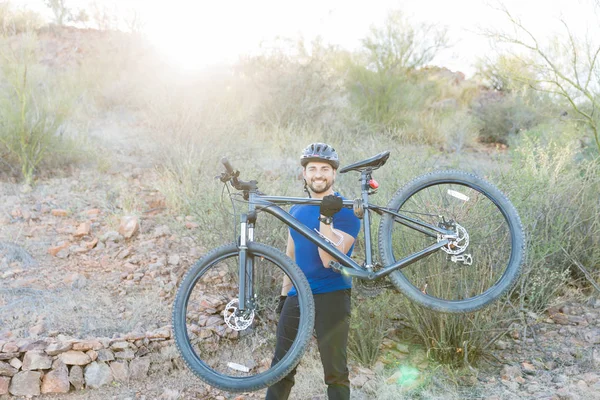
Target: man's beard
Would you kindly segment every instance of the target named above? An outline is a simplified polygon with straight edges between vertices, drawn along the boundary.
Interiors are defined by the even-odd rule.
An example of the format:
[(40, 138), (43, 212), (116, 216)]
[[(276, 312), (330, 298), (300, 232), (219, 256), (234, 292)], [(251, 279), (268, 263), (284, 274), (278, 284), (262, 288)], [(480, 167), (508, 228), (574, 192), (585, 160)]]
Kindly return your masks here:
[(318, 188), (315, 187), (315, 183), (312, 181), (307, 183), (307, 185), (311, 190), (313, 193), (318, 194), (326, 192), (332, 187), (334, 183), (334, 179), (330, 180), (332, 181), (325, 180), (321, 181), (326, 184), (325, 185)]

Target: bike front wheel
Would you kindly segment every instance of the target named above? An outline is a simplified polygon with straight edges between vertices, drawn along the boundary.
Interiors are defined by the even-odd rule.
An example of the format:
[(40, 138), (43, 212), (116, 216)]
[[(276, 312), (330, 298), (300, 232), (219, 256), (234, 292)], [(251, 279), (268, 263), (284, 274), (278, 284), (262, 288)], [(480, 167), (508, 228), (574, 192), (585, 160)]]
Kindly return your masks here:
[[(195, 264), (186, 275), (179, 287), (173, 310), (173, 328), (176, 344), (185, 362), (194, 373), (210, 385), (226, 391), (253, 391), (272, 385), (284, 377), (297, 365), (311, 337), (314, 324), (314, 304), (311, 290), (304, 274), (290, 258), (275, 248), (252, 242), (248, 244), (247, 258), (251, 267), (246, 268), (246, 291), (252, 293), (243, 312), (239, 312), (239, 248), (233, 243), (213, 250)], [(298, 292), (299, 317), (294, 338), (286, 355), (272, 366), (272, 359), (275, 352), (278, 317), (275, 311), (281, 291), (284, 276), (288, 277)]]
[[(446, 228), (458, 233), (458, 237), (436, 252), (392, 273), (390, 278), (394, 285), (411, 300), (432, 310), (449, 313), (460, 313), (476, 311), (498, 298), (512, 287), (518, 277), (524, 254), (524, 234), (518, 213), (505, 195), (493, 185), (475, 175), (458, 171), (438, 171), (416, 178), (397, 192), (388, 205), (388, 209), (403, 215), (437, 226)], [(444, 239), (425, 234), (401, 223), (399, 217), (384, 213), (379, 226), (379, 250), (386, 266)]]

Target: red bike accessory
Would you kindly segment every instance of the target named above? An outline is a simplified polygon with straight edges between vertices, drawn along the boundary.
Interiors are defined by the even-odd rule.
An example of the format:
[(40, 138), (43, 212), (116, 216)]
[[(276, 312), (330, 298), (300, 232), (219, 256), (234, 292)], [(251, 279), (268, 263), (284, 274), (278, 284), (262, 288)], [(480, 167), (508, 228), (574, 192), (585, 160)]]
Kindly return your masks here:
[(373, 179), (370, 179), (368, 183), (369, 187), (372, 189), (378, 189), (379, 185), (377, 181)]

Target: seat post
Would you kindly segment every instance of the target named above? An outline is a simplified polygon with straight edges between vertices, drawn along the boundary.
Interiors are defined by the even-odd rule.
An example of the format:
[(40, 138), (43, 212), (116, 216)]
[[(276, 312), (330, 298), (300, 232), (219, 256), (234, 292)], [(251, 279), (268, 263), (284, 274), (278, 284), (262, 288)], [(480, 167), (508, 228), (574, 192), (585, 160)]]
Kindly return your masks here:
[(371, 169), (366, 169), (361, 171), (361, 197), (363, 205), (364, 212), (363, 219), (364, 228), (365, 252), (365, 260), (367, 269), (373, 266), (372, 258), (371, 237), (370, 215), (368, 206), (369, 202), (369, 188), (368, 183), (371, 178)]

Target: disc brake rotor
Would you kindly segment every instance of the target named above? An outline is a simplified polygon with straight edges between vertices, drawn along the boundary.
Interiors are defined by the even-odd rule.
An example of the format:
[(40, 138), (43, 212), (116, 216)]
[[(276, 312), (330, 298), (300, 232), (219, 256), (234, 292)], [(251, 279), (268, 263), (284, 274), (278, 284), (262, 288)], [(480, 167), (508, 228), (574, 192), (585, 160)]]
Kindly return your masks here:
[[(453, 254), (454, 255), (463, 253), (467, 248), (469, 244), (469, 236), (465, 228), (460, 225), (456, 223), (454, 225), (456, 229), (457, 237), (451, 239), (447, 246), (441, 247), (441, 250), (449, 254)], [(438, 237), (438, 242), (447, 238), (443, 236)]]
[(248, 310), (241, 314), (238, 311), (239, 299), (236, 298), (230, 301), (226, 306), (223, 312), (224, 320), (228, 327), (236, 331), (241, 331), (247, 329), (252, 323), (254, 319), (254, 310), (248, 312)]

